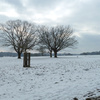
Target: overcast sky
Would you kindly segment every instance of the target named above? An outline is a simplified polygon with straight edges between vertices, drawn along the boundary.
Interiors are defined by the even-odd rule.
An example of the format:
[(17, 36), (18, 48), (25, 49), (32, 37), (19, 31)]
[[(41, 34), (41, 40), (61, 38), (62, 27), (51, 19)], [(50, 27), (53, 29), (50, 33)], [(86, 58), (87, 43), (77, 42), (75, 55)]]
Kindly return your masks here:
[[(0, 0), (0, 23), (4, 23), (9, 20), (13, 20), (17, 19), (26, 20), (30, 22), (34, 22), (38, 24), (49, 25), (70, 25), (73, 29), (77, 39), (78, 39), (78, 42), (77, 49), (69, 50), (71, 49), (67, 49), (63, 52), (69, 52), (78, 53), (92, 51), (100, 51), (100, 0)], [(7, 50), (6, 49), (1, 47), (0, 50), (1, 51)]]

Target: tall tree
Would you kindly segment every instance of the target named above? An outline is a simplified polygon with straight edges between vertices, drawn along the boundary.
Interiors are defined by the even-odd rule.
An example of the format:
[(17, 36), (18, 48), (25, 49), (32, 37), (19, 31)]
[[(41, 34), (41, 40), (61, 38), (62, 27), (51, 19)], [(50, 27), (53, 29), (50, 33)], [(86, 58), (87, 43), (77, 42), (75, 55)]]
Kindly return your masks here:
[(74, 47), (77, 42), (77, 41), (73, 35), (73, 28), (72, 30), (70, 26), (58, 26), (54, 27), (49, 27), (51, 28), (44, 27), (43, 29), (43, 26), (40, 32), (41, 33), (40, 36), (41, 43), (45, 44), (49, 49), (50, 47), (50, 50), (54, 51), (54, 55), (55, 59), (57, 56), (57, 52), (59, 52), (59, 51), (68, 47), (70, 48)]
[(0, 29), (2, 32), (1, 36), (4, 44), (2, 45), (7, 46), (12, 46), (13, 49), (17, 52), (18, 56), (18, 58), (22, 58), (21, 57), (22, 52), (26, 52), (27, 50), (31, 49), (36, 45), (37, 41), (36, 33), (36, 29), (35, 25), (27, 22), (28, 21), (14, 20), (9, 20), (11, 21), (7, 21), (6, 24), (0, 24)]
[(51, 37), (49, 33), (49, 28), (45, 26), (42, 26), (38, 28), (39, 36), (39, 44), (44, 45), (45, 45), (46, 49), (48, 49), (50, 56), (51, 58), (52, 56), (52, 50), (51, 46), (52, 40), (50, 40), (50, 36)]

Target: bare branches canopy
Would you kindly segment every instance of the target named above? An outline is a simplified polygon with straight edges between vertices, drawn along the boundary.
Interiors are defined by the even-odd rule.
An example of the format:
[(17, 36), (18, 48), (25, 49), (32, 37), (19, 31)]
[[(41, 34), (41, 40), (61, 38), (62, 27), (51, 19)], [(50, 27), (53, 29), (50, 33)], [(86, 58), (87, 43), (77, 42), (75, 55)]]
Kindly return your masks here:
[(49, 51), (50, 55), (51, 58), (52, 56), (52, 50), (54, 53), (54, 57), (57, 57), (57, 52), (59, 52), (59, 51), (68, 47), (69, 48), (74, 47), (77, 42), (77, 41), (73, 35), (73, 29), (69, 26), (61, 26), (51, 27), (41, 26), (36, 27), (36, 25), (28, 22), (27, 21), (15, 20), (14, 21), (10, 20), (11, 21), (7, 21), (6, 24), (0, 24), (0, 30), (2, 31), (2, 35), (1, 36), (5, 47), (6, 46), (12, 46), (13, 49), (17, 52), (18, 56), (18, 58), (22, 58), (21, 57), (22, 52), (26, 52), (26, 51), (31, 49), (37, 44), (38, 42), (38, 45), (42, 46), (39, 49), (40, 52), (44, 52), (43, 50), (45, 49)]
[(4, 40), (4, 45), (7, 46), (12, 46), (14, 50), (18, 53), (18, 58), (21, 58), (22, 51), (23, 52), (33, 48), (36, 44), (37, 43), (36, 32), (36, 26), (33, 24), (26, 22), (28, 21), (15, 20), (13, 21), (11, 20), (9, 21), (5, 24), (1, 24), (0, 26), (0, 30), (1, 30), (3, 31), (2, 36), (3, 42)]
[(77, 41), (73, 35), (73, 31), (70, 26), (64, 26), (66, 27), (62, 26), (58, 26), (49, 28), (49, 27), (42, 26), (39, 30), (40, 35), (40, 39), (41, 43), (46, 45), (49, 50), (54, 51), (54, 56), (57, 57), (57, 52), (65, 48), (70, 47), (70, 48), (74, 46), (77, 42)]

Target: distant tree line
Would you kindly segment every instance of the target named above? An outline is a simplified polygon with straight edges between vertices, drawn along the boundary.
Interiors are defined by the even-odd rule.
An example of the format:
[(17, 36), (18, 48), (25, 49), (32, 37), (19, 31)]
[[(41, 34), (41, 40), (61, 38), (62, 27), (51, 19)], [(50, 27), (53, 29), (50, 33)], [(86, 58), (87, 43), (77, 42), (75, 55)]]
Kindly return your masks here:
[(27, 52), (28, 50), (32, 50), (36, 46), (38, 51), (40, 51), (42, 53), (49, 52), (50, 56), (51, 58), (52, 56), (52, 52), (54, 52), (54, 56), (56, 59), (57, 55), (57, 51), (58, 53), (59, 51), (68, 47), (68, 48), (72, 48), (77, 44), (77, 40), (76, 40), (74, 35), (73, 37), (73, 30), (69, 25), (67, 26), (57, 26), (49, 27), (40, 25), (42, 26), (39, 26), (32, 23), (26, 22), (28, 21), (14, 20), (10, 20), (8, 21), (4, 24), (1, 23), (0, 26), (0, 30), (1, 32), (0, 37), (2, 38), (0, 38), (3, 44), (3, 46), (9, 46), (13, 48), (16, 52), (18, 54), (18, 58), (20, 59), (23, 52)]
[(0, 57), (9, 57), (7, 56), (12, 57), (16, 57), (17, 55), (17, 53), (5, 52), (0, 52)]
[(93, 52), (84, 52), (79, 55), (100, 55), (100, 51), (97, 51)]
[[(18, 56), (17, 53), (9, 52), (0, 52), (0, 57), (17, 57)], [(49, 53), (43, 53), (45, 54), (39, 53), (31, 53), (31, 55), (32, 57), (37, 56), (49, 56)], [(59, 53), (58, 56), (70, 56), (68, 55), (72, 56), (75, 54), (65, 53)], [(23, 57), (23, 54), (20, 56)], [(53, 53), (52, 55), (54, 55)]]

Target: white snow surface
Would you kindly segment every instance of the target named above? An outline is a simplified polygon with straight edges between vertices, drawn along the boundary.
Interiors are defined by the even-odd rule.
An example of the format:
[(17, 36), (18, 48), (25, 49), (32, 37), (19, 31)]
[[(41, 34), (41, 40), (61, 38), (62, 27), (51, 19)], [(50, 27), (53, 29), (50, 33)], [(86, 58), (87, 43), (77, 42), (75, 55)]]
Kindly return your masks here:
[(21, 59), (20, 60), (15, 57), (1, 57), (0, 60), (0, 100), (73, 100), (74, 97), (76, 97), (80, 100), (85, 100), (85, 98), (90, 97), (100, 96), (100, 56), (67, 56), (63, 57), (54, 58), (44, 57), (32, 57), (31, 60), (31, 67), (29, 68), (23, 68), (23, 58)]

